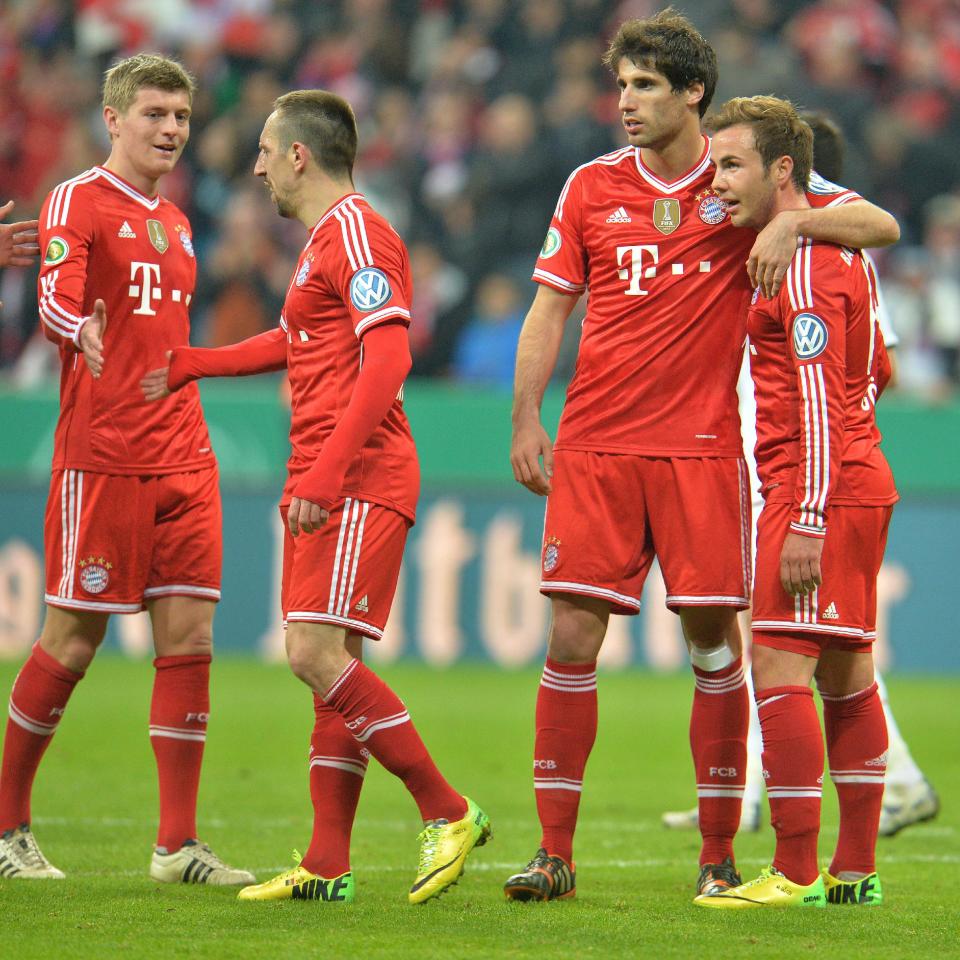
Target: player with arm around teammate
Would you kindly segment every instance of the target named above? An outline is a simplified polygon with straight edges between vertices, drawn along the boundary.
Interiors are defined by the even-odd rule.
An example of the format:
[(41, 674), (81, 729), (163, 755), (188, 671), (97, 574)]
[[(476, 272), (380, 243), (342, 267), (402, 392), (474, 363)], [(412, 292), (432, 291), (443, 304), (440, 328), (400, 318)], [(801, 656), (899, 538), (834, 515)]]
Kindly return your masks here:
[(362, 638), (381, 638), (396, 587), (406, 535), (414, 520), (420, 480), (416, 451), (402, 403), (402, 386), (411, 364), (408, 342), (412, 288), (408, 254), (400, 237), (354, 188), (352, 172), (357, 146), (356, 120), (346, 100), (324, 90), (303, 90), (279, 97), (261, 135), (256, 167), (281, 216), (301, 220), (309, 233), (286, 294), (279, 328), (226, 349), (172, 351), (170, 368), (153, 371), (142, 382), (147, 397), (159, 397), (200, 376), (249, 374), (287, 366), (291, 389), (291, 454), (280, 513), (286, 526), (281, 600), (290, 668), (313, 692), (316, 719), (311, 746), (310, 781), (315, 830), (307, 853), (296, 867), (239, 893), (242, 900), (308, 899), (329, 902), (353, 900), (354, 882), (349, 863), (350, 831), (370, 755), (402, 780), (417, 803), (424, 823), (418, 872), (407, 899), (416, 905), (443, 893), (459, 879), (468, 853), (490, 837), (489, 819), (475, 803), (456, 792), (440, 774), (397, 695), (360, 661)]
[[(889, 372), (876, 315), (873, 275), (858, 249), (805, 240), (799, 246), (780, 294), (770, 299), (757, 290), (748, 320), (757, 408), (756, 460), (766, 502), (759, 519), (753, 610), (753, 676), (763, 738), (763, 768), (777, 842), (773, 863), (759, 877), (732, 889), (699, 895), (695, 903), (714, 908), (823, 907), (827, 902), (879, 904), (883, 898), (874, 860), (886, 762), (887, 734), (871, 658), (876, 618), (876, 584), (896, 492), (890, 468), (880, 450), (874, 405)], [(803, 210), (812, 157), (812, 133), (789, 103), (769, 96), (729, 100), (712, 120), (715, 185), (736, 226), (760, 229), (782, 210)], [(824, 758), (823, 738), (809, 682), (815, 678), (823, 702), (828, 761), (840, 805), (840, 832), (830, 868), (820, 873), (817, 854)]]
[(107, 161), (56, 187), (42, 207), (39, 230), (44, 257), (39, 280), (40, 323), (45, 335), (59, 346), (62, 368), (51, 484), (45, 520), (46, 614), (42, 632), (11, 691), (0, 781), (0, 852), (4, 877), (44, 879), (64, 876), (42, 854), (30, 828), (30, 796), (35, 773), (73, 692), (102, 642), (110, 614), (149, 610), (156, 656), (149, 731), (158, 769), (161, 820), (149, 875), (163, 882), (246, 884), (253, 874), (226, 866), (196, 835), (196, 800), (210, 705), (208, 687), (214, 606), (219, 596), (221, 537), (216, 465), (195, 388), (154, 408), (143, 402), (136, 375), (144, 360), (188, 341), (188, 309), (194, 285), (195, 265), (189, 227), (183, 213), (158, 193), (158, 180), (173, 169), (187, 141), (194, 83), (178, 62), (142, 54), (119, 63), (106, 73), (102, 111), (112, 145)]
[[(620, 85), (620, 109), (629, 145), (581, 166), (571, 174), (560, 196), (533, 278), (540, 286), (522, 329), (517, 355), (511, 459), (516, 479), (546, 500), (541, 589), (552, 601), (547, 658), (537, 699), (534, 783), (541, 834), (540, 848), (527, 866), (507, 879), (504, 892), (510, 899), (543, 901), (571, 896), (575, 889), (573, 839), (585, 769), (598, 726), (596, 662), (610, 614), (637, 614), (643, 582), (656, 555), (667, 585), (667, 606), (679, 614), (696, 677), (690, 736), (697, 781), (701, 846), (697, 892), (739, 884), (732, 853), (744, 784), (747, 705), (735, 612), (748, 606), (750, 577), (749, 502), (737, 411), (736, 384), (751, 288), (746, 265), (763, 288), (776, 290), (801, 234), (855, 244), (893, 242), (899, 233), (892, 217), (839, 187), (810, 197), (817, 210), (784, 212), (759, 235), (735, 231), (713, 187), (709, 145), (699, 128), (717, 80), (715, 52), (686, 19), (668, 9), (647, 20), (628, 21), (620, 28), (604, 58)], [(554, 447), (540, 422), (540, 402), (556, 361), (564, 325), (575, 303), (589, 287), (589, 300), (577, 362)]]

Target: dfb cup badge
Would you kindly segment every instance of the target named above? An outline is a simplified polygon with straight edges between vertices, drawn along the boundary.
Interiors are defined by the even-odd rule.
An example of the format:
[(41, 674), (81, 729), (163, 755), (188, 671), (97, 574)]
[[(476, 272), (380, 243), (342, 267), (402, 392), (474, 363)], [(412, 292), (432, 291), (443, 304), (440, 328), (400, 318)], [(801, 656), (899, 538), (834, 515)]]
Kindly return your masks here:
[(107, 588), (110, 578), (109, 571), (113, 568), (113, 564), (109, 562), (102, 556), (97, 557), (92, 555), (79, 561), (80, 571), (79, 577), (80, 585), (87, 593), (96, 595), (101, 593)]
[(544, 573), (549, 574), (557, 567), (560, 557), (559, 552), (560, 540), (554, 537), (551, 537), (546, 540), (544, 547), (542, 565)]

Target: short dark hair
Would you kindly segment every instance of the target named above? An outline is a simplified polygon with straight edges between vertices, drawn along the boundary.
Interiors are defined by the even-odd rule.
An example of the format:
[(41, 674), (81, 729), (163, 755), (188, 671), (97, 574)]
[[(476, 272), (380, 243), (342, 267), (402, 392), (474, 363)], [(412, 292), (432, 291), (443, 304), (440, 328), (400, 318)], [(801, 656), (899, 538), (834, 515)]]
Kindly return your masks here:
[(603, 63), (616, 73), (621, 59), (626, 58), (639, 67), (652, 69), (666, 77), (675, 93), (685, 90), (698, 81), (703, 83), (704, 93), (699, 105), (699, 115), (703, 117), (712, 100), (718, 79), (717, 57), (713, 48), (685, 16), (668, 7), (654, 16), (646, 19), (633, 19), (623, 22), (603, 56)]
[(277, 118), (277, 133), (280, 151), (285, 151), (296, 141), (307, 147), (320, 167), (331, 176), (351, 178), (358, 145), (358, 134), (355, 116), (348, 102), (340, 96), (325, 90), (296, 90), (278, 97), (273, 104)]
[(839, 126), (827, 114), (811, 111), (799, 114), (801, 118), (813, 131), (813, 169), (824, 178), (833, 182), (839, 181), (842, 176), (845, 154), (845, 139)]
[(742, 123), (753, 128), (755, 146), (766, 170), (781, 156), (790, 156), (793, 161), (792, 181), (799, 191), (806, 191), (813, 162), (813, 134), (811, 129), (799, 116), (793, 104), (786, 100), (770, 96), (735, 97), (724, 103), (719, 112), (706, 119), (705, 128), (716, 132)]

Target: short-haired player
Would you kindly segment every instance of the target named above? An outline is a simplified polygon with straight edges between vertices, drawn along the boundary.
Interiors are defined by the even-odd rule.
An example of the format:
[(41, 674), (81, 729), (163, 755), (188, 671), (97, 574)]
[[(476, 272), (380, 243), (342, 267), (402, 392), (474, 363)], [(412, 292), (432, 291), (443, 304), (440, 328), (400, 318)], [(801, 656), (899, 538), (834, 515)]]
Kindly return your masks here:
[[(887, 732), (873, 671), (872, 645), (876, 635), (876, 583), (896, 494), (892, 474), (879, 446), (874, 407), (890, 373), (877, 318), (873, 275), (858, 249), (804, 239), (799, 246), (780, 292), (771, 299), (756, 290), (748, 321), (757, 410), (756, 461), (765, 501), (759, 520), (752, 620), (753, 678), (763, 739), (763, 769), (777, 842), (773, 863), (757, 878), (728, 890), (704, 893), (694, 902), (716, 908), (823, 907), (827, 901), (878, 904), (883, 898), (874, 860), (886, 762)], [(804, 210), (812, 159), (812, 133), (790, 103), (770, 96), (730, 99), (711, 120), (715, 186), (736, 226), (761, 229), (782, 211)], [(823, 736), (809, 683), (815, 678), (823, 702), (828, 761), (840, 805), (840, 832), (830, 867), (821, 874), (817, 854), (824, 761)]]
[(402, 385), (411, 365), (407, 328), (411, 320), (412, 286), (408, 254), (400, 237), (354, 188), (352, 173), (358, 135), (353, 112), (344, 99), (324, 90), (299, 90), (278, 97), (262, 131), (254, 174), (262, 178), (281, 216), (301, 220), (309, 233), (289, 286), (277, 329), (219, 350), (180, 349), (173, 352), (170, 367), (152, 371), (143, 381), (147, 397), (159, 397), (200, 376), (236, 376), (287, 367), (291, 388), (291, 456), (280, 510), (286, 525), (281, 603), (286, 626), (286, 647), (291, 670), (314, 692), (315, 724), (311, 744), (310, 789), (314, 807), (314, 833), (301, 863), (271, 880), (240, 891), (241, 900), (309, 899), (341, 903), (354, 899), (354, 880), (349, 857), (350, 831), (370, 755), (403, 781), (418, 805), (424, 824), (417, 875), (408, 894), (409, 903), (421, 903), (445, 892), (461, 876), (467, 855), (490, 836), (489, 818), (470, 800), (453, 789), (438, 770), (398, 696), (361, 662), (362, 640), (381, 638), (394, 595), (407, 531), (414, 521), (420, 481), (416, 451), (402, 403)]
[(42, 206), (38, 230), (44, 255), (39, 278), (39, 309), (42, 332), (59, 347), (61, 360), (60, 405), (45, 523), (46, 613), (41, 635), (12, 687), (0, 780), (0, 853), (6, 856), (5, 877), (58, 879), (64, 875), (43, 856), (30, 827), (30, 796), (35, 773), (66, 708), (69, 697), (102, 643), (110, 614), (149, 611), (156, 657), (149, 731), (158, 771), (161, 818), (149, 873), (156, 881), (220, 884), (250, 884), (254, 875), (228, 866), (197, 838), (196, 810), (201, 764), (210, 710), (209, 691), (213, 612), (220, 595), (221, 521), (216, 464), (195, 387), (158, 405), (146, 405), (137, 383), (142, 365), (189, 341), (189, 309), (197, 269), (186, 215), (157, 191), (160, 179), (173, 170), (189, 137), (194, 81), (178, 62), (157, 55), (143, 54), (120, 61), (105, 73), (102, 114), (112, 144), (108, 160), (55, 187)]
[[(697, 777), (701, 844), (697, 893), (739, 884), (732, 850), (743, 798), (748, 706), (736, 613), (750, 604), (750, 509), (737, 410), (736, 387), (752, 280), (771, 292), (780, 284), (801, 235), (857, 245), (890, 243), (899, 235), (894, 219), (841, 187), (810, 194), (812, 210), (784, 212), (757, 234), (736, 230), (712, 186), (713, 167), (700, 125), (718, 78), (714, 51), (688, 20), (669, 9), (645, 20), (629, 20), (617, 31), (605, 58), (620, 88), (619, 107), (629, 145), (576, 168), (561, 194), (533, 275), (539, 287), (521, 333), (517, 358), (511, 459), (516, 480), (546, 499), (541, 588), (553, 605), (547, 658), (537, 697), (534, 786), (542, 834), (537, 854), (504, 884), (510, 899), (549, 900), (574, 895), (573, 839), (587, 760), (597, 731), (597, 659), (611, 614), (637, 614), (644, 580), (656, 556), (665, 577), (668, 607), (680, 616), (696, 679), (689, 738)], [(585, 291), (590, 291), (577, 363), (554, 445), (540, 423), (540, 407), (570, 312)]]

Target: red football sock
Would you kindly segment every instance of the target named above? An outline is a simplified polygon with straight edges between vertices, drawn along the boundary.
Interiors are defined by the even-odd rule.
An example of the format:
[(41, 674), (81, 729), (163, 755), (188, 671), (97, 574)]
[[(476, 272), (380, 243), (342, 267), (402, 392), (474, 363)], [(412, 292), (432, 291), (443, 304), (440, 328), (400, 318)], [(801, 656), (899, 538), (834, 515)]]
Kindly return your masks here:
[(697, 780), (699, 823), (702, 839), (700, 864), (719, 864), (727, 857), (733, 857), (733, 839), (739, 827), (746, 774), (746, 741), (749, 723), (749, 699), (742, 667), (742, 657), (726, 666), (709, 672), (694, 665), (695, 686), (690, 725), (690, 742)]
[(888, 740), (882, 705), (875, 682), (867, 689), (848, 696), (836, 697), (822, 694), (824, 717), (830, 773), (838, 794), (840, 817), (839, 838), (829, 872), (835, 876), (841, 872), (872, 873), (875, 869), (875, 850), (884, 786)]
[(367, 766), (367, 751), (360, 746), (346, 727), (342, 716), (314, 693), (315, 724), (310, 747), (310, 790), (314, 813), (313, 832), (309, 848), (303, 858), (302, 866), (314, 874), (330, 880), (350, 871), (350, 841), (352, 828)]
[(542, 830), (541, 846), (552, 856), (559, 856), (569, 863), (573, 863), (573, 838), (576, 826), (585, 767), (596, 737), (597, 715), (596, 661), (578, 664), (559, 663), (548, 657), (541, 677), (536, 706), (536, 737), (533, 766), (536, 803)]
[(37, 642), (15, 681), (10, 695), (9, 709), (0, 779), (0, 833), (30, 821), (30, 801), (33, 781), (41, 759), (57, 727), (73, 689), (84, 674), (70, 671), (42, 649)]
[(776, 850), (773, 866), (793, 882), (804, 885), (812, 884), (819, 875), (817, 854), (824, 762), (823, 739), (811, 689), (803, 686), (769, 687), (756, 693), (763, 740), (762, 760), (771, 812), (771, 822), (777, 835)]
[(209, 672), (211, 659), (209, 655), (160, 657), (154, 660), (155, 676), (151, 706), (149, 732), (158, 770), (160, 811), (157, 846), (171, 852), (179, 849), (185, 841), (197, 837), (196, 810), (201, 766), (210, 707), (209, 696)]
[(461, 819), (466, 815), (466, 801), (446, 781), (436, 766), (415, 728), (403, 703), (389, 687), (360, 661), (353, 659), (323, 697), (325, 702), (339, 713), (357, 742), (364, 747), (388, 770), (402, 780), (416, 802), (423, 820), (445, 819), (452, 822)]

